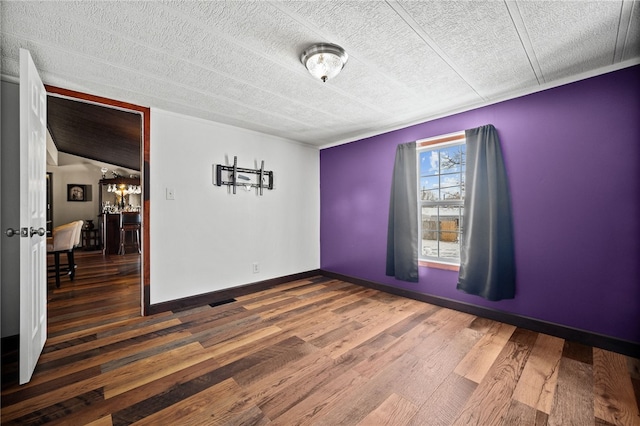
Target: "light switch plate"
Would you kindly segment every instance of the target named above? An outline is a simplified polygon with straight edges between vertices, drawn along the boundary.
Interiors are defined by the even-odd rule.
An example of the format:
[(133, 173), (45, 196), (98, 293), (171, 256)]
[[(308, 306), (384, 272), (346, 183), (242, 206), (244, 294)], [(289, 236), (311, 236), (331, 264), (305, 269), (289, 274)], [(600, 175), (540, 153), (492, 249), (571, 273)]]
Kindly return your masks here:
[(167, 187), (166, 190), (166, 200), (175, 200), (175, 192), (174, 188), (171, 188)]

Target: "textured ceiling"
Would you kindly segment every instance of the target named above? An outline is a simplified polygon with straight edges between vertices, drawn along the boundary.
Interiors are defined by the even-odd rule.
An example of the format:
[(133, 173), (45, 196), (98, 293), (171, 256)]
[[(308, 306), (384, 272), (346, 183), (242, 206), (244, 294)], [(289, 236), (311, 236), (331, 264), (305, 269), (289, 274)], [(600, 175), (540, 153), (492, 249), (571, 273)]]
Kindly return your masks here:
[[(345, 142), (513, 96), (542, 89), (587, 73), (595, 74), (640, 63), (640, 3), (630, 1), (332, 1), (90, 2), (1, 2), (2, 74), (18, 76), (19, 47), (30, 50), (45, 83), (91, 94), (195, 116), (319, 146)], [(314, 80), (299, 61), (300, 54), (310, 43), (329, 42), (343, 46), (350, 58), (341, 74), (326, 83)]]

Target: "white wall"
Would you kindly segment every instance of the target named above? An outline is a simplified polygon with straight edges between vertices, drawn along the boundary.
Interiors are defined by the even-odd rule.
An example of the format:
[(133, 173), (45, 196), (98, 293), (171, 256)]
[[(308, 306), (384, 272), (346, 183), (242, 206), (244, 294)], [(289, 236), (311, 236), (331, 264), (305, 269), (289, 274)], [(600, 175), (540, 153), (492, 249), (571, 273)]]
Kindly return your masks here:
[[(163, 302), (319, 268), (319, 151), (314, 148), (268, 135), (156, 109), (151, 109), (150, 186), (151, 205), (150, 228), (151, 304)], [(265, 161), (265, 169), (274, 171), (275, 190), (265, 190), (263, 197), (239, 188), (235, 196), (224, 187), (215, 186), (214, 168), (216, 164), (232, 164), (234, 155), (238, 157), (238, 167), (259, 168), (261, 159)], [(166, 200), (166, 188), (175, 189), (175, 200)], [(259, 263), (259, 274), (252, 273), (253, 262)]]
[[(57, 166), (47, 165), (47, 171), (52, 173), (53, 222), (54, 227), (77, 220), (83, 220), (92, 219), (97, 226), (99, 209), (98, 192), (99, 187), (98, 182), (101, 177), (100, 169), (88, 164), (76, 164), (65, 166)], [(79, 184), (91, 186), (91, 201), (67, 201), (67, 184)], [(85, 194), (86, 199), (90, 194)]]

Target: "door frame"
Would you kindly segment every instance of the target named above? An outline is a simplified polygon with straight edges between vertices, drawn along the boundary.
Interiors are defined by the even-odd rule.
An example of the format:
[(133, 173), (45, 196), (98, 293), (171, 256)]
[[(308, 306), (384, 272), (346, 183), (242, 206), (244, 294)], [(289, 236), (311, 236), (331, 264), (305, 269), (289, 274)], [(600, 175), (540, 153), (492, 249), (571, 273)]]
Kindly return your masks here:
[(142, 154), (141, 175), (143, 190), (143, 225), (142, 229), (143, 233), (141, 276), (141, 315), (145, 316), (149, 314), (150, 298), (150, 202), (150, 108), (121, 101), (62, 88), (45, 84), (46, 94), (54, 94), (73, 99), (108, 106), (140, 113), (142, 116)]

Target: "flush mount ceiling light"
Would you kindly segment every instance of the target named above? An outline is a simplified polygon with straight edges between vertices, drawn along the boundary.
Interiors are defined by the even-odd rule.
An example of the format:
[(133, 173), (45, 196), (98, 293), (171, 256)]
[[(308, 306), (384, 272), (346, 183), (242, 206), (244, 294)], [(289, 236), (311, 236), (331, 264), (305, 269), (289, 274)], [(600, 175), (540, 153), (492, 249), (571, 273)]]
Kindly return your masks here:
[(319, 43), (309, 47), (301, 54), (301, 61), (312, 75), (324, 82), (336, 76), (342, 69), (347, 62), (348, 56), (344, 49), (337, 45), (328, 43)]

